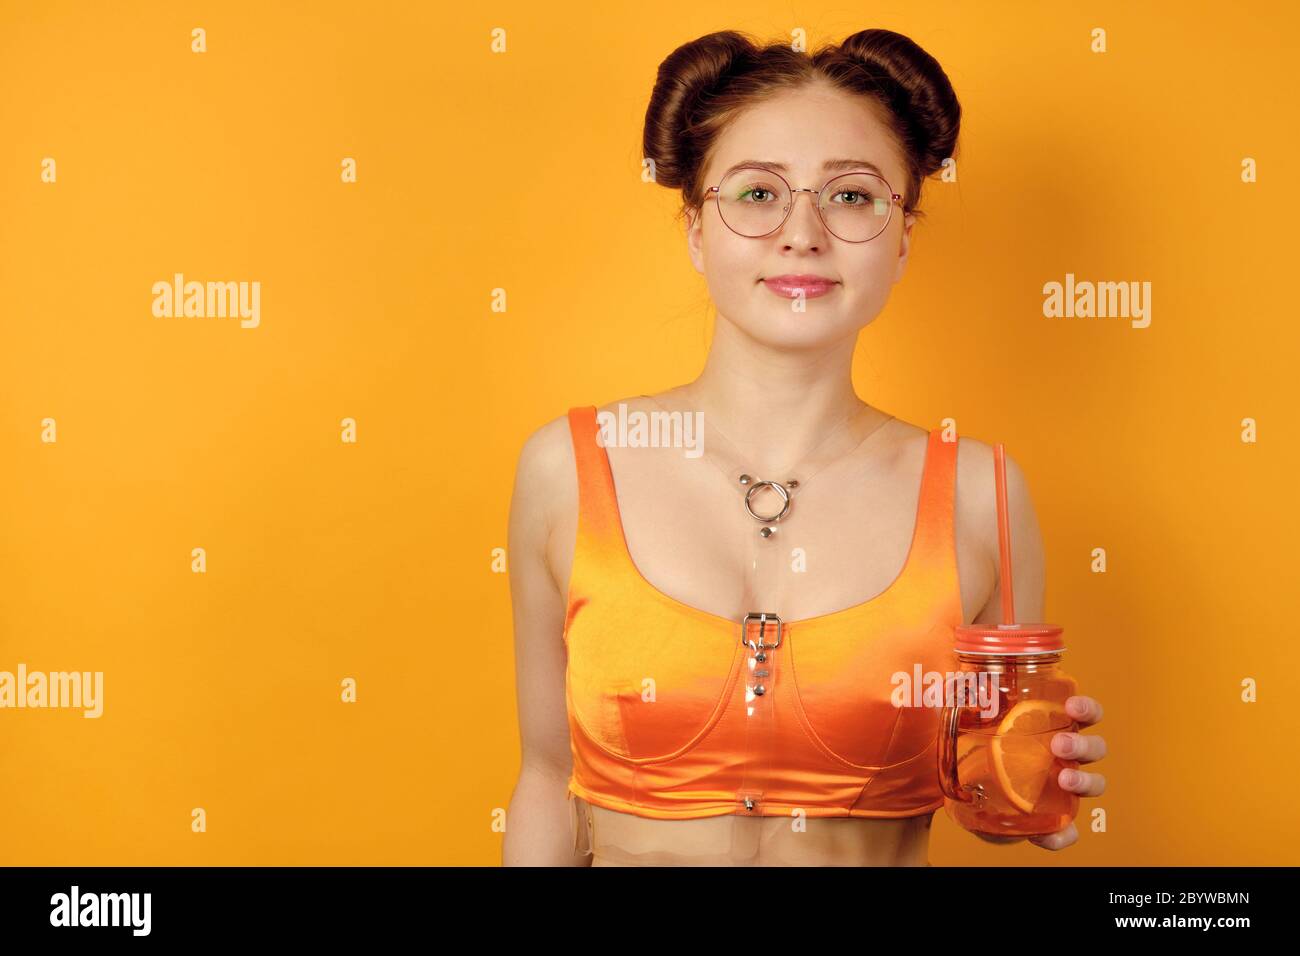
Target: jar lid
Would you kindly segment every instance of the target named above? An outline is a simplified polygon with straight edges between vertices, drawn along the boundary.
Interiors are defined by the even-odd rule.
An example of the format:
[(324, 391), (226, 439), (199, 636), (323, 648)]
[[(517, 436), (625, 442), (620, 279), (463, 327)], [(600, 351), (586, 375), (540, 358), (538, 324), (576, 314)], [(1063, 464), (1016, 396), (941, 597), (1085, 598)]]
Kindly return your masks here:
[(1064, 652), (1065, 648), (1062, 635), (1063, 627), (1044, 623), (1022, 624), (979, 624), (959, 625), (954, 628), (956, 651), (964, 653), (989, 654), (1035, 654)]

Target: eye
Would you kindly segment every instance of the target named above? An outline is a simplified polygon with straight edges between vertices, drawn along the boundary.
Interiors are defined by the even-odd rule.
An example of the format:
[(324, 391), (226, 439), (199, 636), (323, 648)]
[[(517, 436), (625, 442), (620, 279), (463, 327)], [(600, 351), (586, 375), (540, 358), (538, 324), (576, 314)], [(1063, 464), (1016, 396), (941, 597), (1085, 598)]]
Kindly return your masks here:
[(832, 198), (831, 202), (836, 202), (837, 198), (842, 196), (847, 197), (851, 197), (838, 204), (847, 205), (866, 205), (871, 204), (872, 197), (866, 190), (852, 189), (839, 189)]

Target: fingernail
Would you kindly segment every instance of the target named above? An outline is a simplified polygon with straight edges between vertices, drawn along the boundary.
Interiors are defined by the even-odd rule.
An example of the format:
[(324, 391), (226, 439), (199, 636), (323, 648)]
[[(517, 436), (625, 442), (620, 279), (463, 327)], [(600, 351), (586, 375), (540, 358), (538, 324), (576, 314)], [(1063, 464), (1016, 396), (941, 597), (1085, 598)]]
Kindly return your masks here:
[(1075, 786), (1079, 781), (1079, 775), (1077, 771), (1071, 770), (1066, 770), (1063, 775), (1065, 786)]
[(1060, 749), (1061, 755), (1066, 756), (1070, 755), (1072, 753), (1074, 746), (1074, 742), (1072, 737), (1062, 735), (1061, 740)]

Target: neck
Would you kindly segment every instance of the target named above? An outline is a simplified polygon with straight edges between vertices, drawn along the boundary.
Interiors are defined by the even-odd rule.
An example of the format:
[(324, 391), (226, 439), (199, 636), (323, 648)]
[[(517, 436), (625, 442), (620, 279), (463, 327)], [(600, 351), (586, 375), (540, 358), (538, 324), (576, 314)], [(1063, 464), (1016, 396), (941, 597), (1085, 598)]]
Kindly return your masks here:
[(741, 464), (758, 472), (792, 465), (850, 416), (865, 408), (852, 386), (851, 365), (856, 333), (827, 348), (816, 350), (775, 349), (759, 343), (719, 316), (705, 367), (697, 379), (677, 390), (679, 401), (701, 412), (747, 459)]

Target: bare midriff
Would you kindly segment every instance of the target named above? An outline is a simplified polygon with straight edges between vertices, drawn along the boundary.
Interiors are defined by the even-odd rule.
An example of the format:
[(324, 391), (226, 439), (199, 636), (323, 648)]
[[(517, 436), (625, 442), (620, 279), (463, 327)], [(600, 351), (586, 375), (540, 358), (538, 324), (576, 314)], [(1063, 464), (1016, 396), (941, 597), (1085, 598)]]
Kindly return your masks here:
[(902, 818), (799, 817), (784, 815), (748, 817), (735, 814), (685, 820), (666, 820), (647, 818), (590, 804), (574, 795), (592, 850), (591, 866), (928, 866), (928, 845), (933, 812)]

